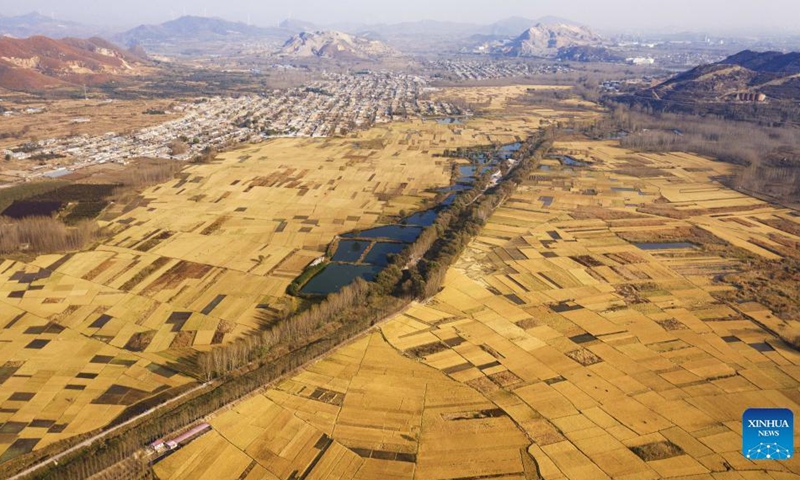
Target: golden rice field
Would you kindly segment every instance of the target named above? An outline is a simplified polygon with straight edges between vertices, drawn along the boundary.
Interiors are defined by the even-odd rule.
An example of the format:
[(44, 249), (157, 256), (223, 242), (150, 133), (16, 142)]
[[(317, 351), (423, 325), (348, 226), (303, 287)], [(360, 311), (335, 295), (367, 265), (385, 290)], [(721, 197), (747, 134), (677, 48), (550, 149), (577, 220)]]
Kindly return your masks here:
[(730, 173), (731, 166), (686, 154), (636, 154), (608, 142), (557, 143), (558, 151), (590, 165), (567, 167), (556, 159), (547, 159), (493, 216), (447, 277), (445, 288), (427, 304), (416, 304), (387, 323), (375, 334), (334, 352), (297, 375), (211, 419), (213, 430), (154, 466), (161, 479), (218, 478), (380, 478), (433, 479), (473, 478), (528, 479), (681, 478), (704, 479), (798, 478), (798, 460), (758, 463), (743, 458), (741, 450), (741, 414), (749, 407), (787, 407), (800, 414), (800, 355), (755, 322), (777, 328), (783, 323), (763, 306), (753, 303), (729, 304), (714, 296), (733, 287), (714, 279), (741, 266), (733, 247), (767, 259), (776, 257), (775, 238), (800, 239), (770, 220), (800, 223), (796, 212), (757, 200), (722, 186), (716, 179)]
[[(638, 155), (603, 142), (557, 144), (558, 149), (592, 165), (564, 169), (557, 160), (548, 160), (495, 215), (447, 279), (447, 286), (430, 304), (413, 309), (382, 330), (390, 343), (403, 352), (425, 351), (421, 360), (492, 398), (532, 440), (529, 450), (544, 478), (648, 478), (677, 477), (708, 478), (729, 470), (742, 471), (729, 478), (782, 478), (800, 471), (796, 460), (763, 466), (741, 456), (741, 416), (746, 408), (780, 406), (800, 411), (798, 392), (800, 354), (749, 320), (777, 321), (765, 307), (755, 304), (727, 305), (712, 295), (731, 286), (713, 282), (715, 276), (736, 268), (737, 259), (722, 258), (701, 245), (714, 237), (769, 259), (775, 254), (755, 244), (769, 245), (771, 234), (789, 235), (757, 220), (775, 218), (798, 222), (795, 212), (768, 204), (723, 187), (712, 179), (729, 173), (730, 166), (685, 154)], [(698, 246), (645, 250), (626, 240), (667, 243), (693, 227)]]
[[(113, 207), (99, 219), (111, 234), (89, 250), (65, 255), (43, 255), (31, 261), (1, 260), (0, 270), (0, 461), (72, 436), (104, 426), (131, 405), (192, 381), (185, 357), (195, 350), (226, 342), (258, 326), (257, 313), (275, 314), (287, 306), (286, 286), (314, 259), (323, 254), (335, 235), (375, 225), (388, 216), (416, 209), (435, 196), (430, 190), (450, 184), (450, 160), (433, 156), (447, 148), (523, 140), (553, 113), (532, 111), (511, 121), (487, 115), (463, 125), (440, 125), (433, 121), (383, 125), (344, 139), (277, 139), (224, 153), (211, 163), (187, 166), (178, 179), (147, 189), (131, 208)], [(516, 89), (497, 90), (507, 100), (519, 94)]]
[(496, 406), (481, 393), (435, 369), (405, 357), (389, 345), (381, 335), (376, 333), (338, 351), (270, 391), (241, 403), (211, 420), (213, 430), (156, 465), (159, 478), (237, 478), (248, 468), (252, 469), (248, 478), (297, 478), (318, 479), (341, 478), (454, 478), (507, 472), (510, 478), (525, 479), (522, 459), (529, 441), (506, 415), (497, 416)]

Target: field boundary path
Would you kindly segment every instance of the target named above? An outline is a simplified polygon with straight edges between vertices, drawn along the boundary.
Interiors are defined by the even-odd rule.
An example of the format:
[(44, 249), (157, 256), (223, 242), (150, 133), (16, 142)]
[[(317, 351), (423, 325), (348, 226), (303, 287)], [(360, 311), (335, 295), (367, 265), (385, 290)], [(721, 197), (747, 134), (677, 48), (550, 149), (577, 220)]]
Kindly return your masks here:
[[(167, 401), (117, 425), (101, 432), (53, 456), (43, 460), (12, 476), (7, 480), (20, 480), (53, 463), (81, 449), (88, 447), (110, 435), (120, 429), (157, 412), (159, 410), (205, 388), (212, 386), (217, 381), (211, 381), (202, 384)], [(362, 332), (343, 342), (332, 349), (321, 353), (304, 363), (245, 395), (221, 407), (215, 411), (205, 416), (203, 420), (212, 418), (220, 412), (261, 393), (266, 389), (327, 356), (332, 352), (347, 346), (380, 328), (384, 324), (419, 302), (414, 301), (389, 314)]]
[(79, 450), (85, 448), (106, 437), (120, 429), (145, 417), (154, 413), (159, 410), (180, 400), (185, 397), (210, 386), (214, 382), (207, 382), (187, 391), (117, 425), (107, 429), (65, 450), (57, 454), (39, 462), (9, 478), (9, 480), (19, 480), (54, 462), (57, 464), (58, 460)]

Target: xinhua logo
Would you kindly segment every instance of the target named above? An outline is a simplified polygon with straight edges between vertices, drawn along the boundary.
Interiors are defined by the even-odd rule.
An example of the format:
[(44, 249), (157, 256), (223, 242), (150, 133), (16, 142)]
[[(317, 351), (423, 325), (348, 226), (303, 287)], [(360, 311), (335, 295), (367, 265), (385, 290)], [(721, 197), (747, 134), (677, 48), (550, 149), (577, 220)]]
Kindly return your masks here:
[(743, 448), (742, 452), (746, 458), (753, 460), (786, 460), (792, 458), (794, 450), (794, 421), (793, 412), (788, 409), (753, 408), (747, 410), (743, 415)]

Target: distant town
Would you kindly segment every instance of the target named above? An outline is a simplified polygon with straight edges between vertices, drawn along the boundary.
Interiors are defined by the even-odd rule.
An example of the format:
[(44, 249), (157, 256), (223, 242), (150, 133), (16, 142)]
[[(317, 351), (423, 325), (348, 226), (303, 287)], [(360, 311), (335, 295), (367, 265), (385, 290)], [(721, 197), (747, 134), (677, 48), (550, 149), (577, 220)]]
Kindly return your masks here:
[(428, 66), (434, 71), (441, 70), (440, 77), (452, 77), (457, 80), (482, 80), (504, 78), (523, 77), (527, 76), (565, 73), (574, 71), (568, 64), (551, 64), (537, 65), (515, 62), (503, 62), (484, 60), (480, 61), (474, 60), (457, 60), (445, 59), (429, 62)]
[[(344, 135), (353, 130), (412, 116), (443, 117), (463, 115), (470, 112), (446, 102), (422, 99), (423, 93), (431, 90), (426, 80), (419, 76), (387, 72), (362, 72), (355, 74), (325, 73), (321, 79), (307, 86), (266, 92), (261, 96), (221, 97), (204, 98), (176, 106), (171, 113), (180, 112), (183, 117), (127, 134), (109, 132), (103, 135), (83, 135), (43, 139), (6, 150), (3, 154), (14, 160), (42, 158), (59, 159), (51, 164), (39, 165), (33, 162), (27, 171), (20, 172), (21, 181), (43, 177), (59, 177), (88, 166), (110, 162), (123, 163), (132, 158), (143, 157), (189, 160), (209, 149), (221, 149), (228, 145), (274, 137), (322, 137), (332, 135)], [(175, 149), (176, 140), (185, 144), (185, 148)], [(88, 119), (74, 119), (79, 123)], [(11, 116), (17, 112), (5, 112)]]
[[(96, 2), (31, 0), (5, 3), (0, 19), (0, 479), (118, 480), (649, 479), (800, 479), (791, 421), (800, 414), (800, 38), (797, 27), (800, 3), (775, 0), (732, 2), (517, 1), (343, 2)], [(790, 423), (766, 441), (748, 433), (749, 422)]]

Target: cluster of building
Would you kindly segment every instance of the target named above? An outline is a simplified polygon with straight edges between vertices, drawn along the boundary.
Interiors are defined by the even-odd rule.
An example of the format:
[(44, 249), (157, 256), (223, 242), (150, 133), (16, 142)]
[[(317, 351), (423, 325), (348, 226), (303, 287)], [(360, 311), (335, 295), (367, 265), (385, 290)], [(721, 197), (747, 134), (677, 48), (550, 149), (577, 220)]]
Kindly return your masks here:
[[(317, 81), (307, 86), (268, 92), (262, 95), (205, 98), (174, 108), (184, 115), (180, 118), (126, 134), (110, 132), (99, 136), (82, 135), (65, 138), (50, 138), (2, 152), (16, 160), (44, 158), (65, 159), (53, 163), (70, 166), (54, 170), (52, 165), (33, 166), (30, 177), (59, 176), (89, 165), (110, 162), (124, 163), (126, 159), (139, 157), (189, 159), (210, 148), (218, 149), (240, 142), (279, 136), (300, 136), (317, 137), (345, 134), (355, 129), (412, 116), (454, 116), (468, 113), (448, 102), (421, 99), (421, 94), (428, 90), (424, 79), (417, 76), (385, 72), (365, 72), (354, 74), (326, 73)], [(177, 141), (182, 148), (174, 148)]]
[(426, 91), (427, 83), (423, 78), (417, 76), (386, 72), (362, 72), (355, 74), (324, 73), (321, 80), (308, 86), (282, 91), (255, 99), (253, 107), (244, 120), (248, 125), (265, 135), (325, 136), (345, 134), (349, 131), (376, 123), (383, 123), (412, 116), (452, 116), (467, 113), (447, 102), (421, 99), (421, 94)]
[[(33, 165), (30, 177), (56, 177), (90, 165), (111, 162), (124, 163), (127, 159), (140, 157), (188, 159), (208, 147), (217, 148), (230, 143), (249, 139), (253, 135), (249, 129), (237, 127), (236, 122), (239, 115), (251, 102), (251, 98), (222, 98), (216, 97), (178, 106), (174, 109), (184, 114), (181, 118), (126, 134), (108, 132), (102, 135), (81, 135), (44, 139), (2, 152), (15, 160), (61, 158), (54, 164), (68, 164), (69, 168), (62, 167), (52, 171), (52, 165)], [(186, 147), (180, 153), (174, 150), (175, 141), (186, 143)]]
[(630, 57), (626, 58), (626, 62), (632, 65), (642, 66), (655, 64), (655, 59), (651, 57)]
[(45, 112), (45, 108), (38, 108), (30, 107), (17, 110), (11, 109), (7, 110), (0, 106), (0, 115), (4, 117), (14, 117), (22, 115), (33, 115)]
[(710, 48), (690, 43), (684, 44), (676, 43), (643, 44), (627, 43), (621, 43), (617, 45), (619, 53), (624, 55), (628, 64), (641, 66), (658, 65), (665, 68), (692, 68), (698, 65), (708, 64), (723, 60), (727, 55), (727, 51), (720, 48)]
[(652, 76), (647, 75), (637, 78), (632, 78), (608, 80), (602, 82), (599, 87), (601, 93), (619, 93), (651, 87), (661, 82), (667, 78), (663, 76)]
[(522, 62), (500, 61), (438, 60), (429, 62), (428, 67), (437, 73), (433, 77), (461, 80), (481, 80), (530, 76), (563, 73), (571, 71), (570, 66), (557, 64), (534, 64)]

